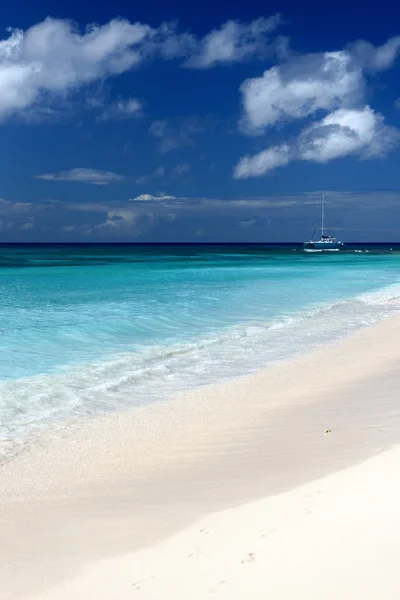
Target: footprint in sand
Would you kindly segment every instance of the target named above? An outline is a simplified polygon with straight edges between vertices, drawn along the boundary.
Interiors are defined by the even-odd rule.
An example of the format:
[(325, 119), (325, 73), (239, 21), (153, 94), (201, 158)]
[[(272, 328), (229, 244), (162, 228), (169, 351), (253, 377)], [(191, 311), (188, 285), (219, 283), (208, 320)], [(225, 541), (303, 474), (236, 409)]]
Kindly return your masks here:
[(254, 553), (249, 553), (245, 558), (241, 560), (241, 563), (253, 562), (255, 560), (256, 556), (256, 554)]
[(267, 533), (265, 533), (261, 535), (261, 539), (265, 539), (269, 538), (272, 534), (277, 532), (277, 529), (274, 529)]
[(136, 591), (141, 590), (139, 589), (143, 589), (142, 588), (145, 583), (144, 581), (137, 581), (139, 582), (134, 582), (132, 585), (132, 589)]
[(149, 580), (147, 579), (142, 579), (144, 580), (139, 580), (133, 583), (131, 587), (132, 587), (133, 590), (138, 591), (142, 589), (144, 587), (149, 583)]
[(209, 529), (205, 528), (200, 530), (200, 533), (204, 535), (209, 535), (207, 534), (211, 533), (212, 529)]
[(204, 552), (202, 548), (197, 548), (187, 556), (189, 557), (187, 558), (194, 558), (199, 557), (204, 555)]

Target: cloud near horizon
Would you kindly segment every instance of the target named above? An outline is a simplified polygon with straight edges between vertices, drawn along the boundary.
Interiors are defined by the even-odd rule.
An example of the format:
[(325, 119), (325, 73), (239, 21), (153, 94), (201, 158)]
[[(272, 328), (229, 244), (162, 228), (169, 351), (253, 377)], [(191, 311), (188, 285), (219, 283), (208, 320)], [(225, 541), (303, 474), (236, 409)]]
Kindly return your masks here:
[[(0, 204), (0, 226), (3, 241), (42, 241), (44, 235), (53, 234), (48, 241), (103, 242), (135, 241), (140, 242), (160, 241), (167, 242), (193, 241), (199, 237), (197, 232), (202, 231), (201, 241), (213, 241), (250, 242), (300, 240), (310, 234), (310, 230), (320, 213), (320, 192), (226, 199), (217, 198), (179, 197), (170, 195), (156, 196), (148, 193), (126, 201), (100, 201), (96, 202), (47, 200), (40, 203), (12, 202), (4, 199)], [(331, 231), (343, 230), (350, 231), (348, 241), (365, 240), (366, 232), (376, 241), (387, 238), (390, 232), (400, 232), (395, 225), (400, 215), (400, 192), (332, 192), (326, 191), (328, 220)], [(375, 227), (370, 227), (372, 218)]]
[(97, 185), (107, 185), (111, 183), (116, 183), (126, 181), (128, 177), (111, 172), (93, 169), (81, 168), (72, 168), (74, 169), (62, 171), (57, 173), (51, 173), (36, 175), (33, 176), (34, 178), (49, 181), (62, 181), (82, 183)]
[(160, 201), (171, 200), (175, 200), (179, 199), (175, 196), (169, 195), (163, 195), (155, 196), (151, 194), (147, 193), (143, 193), (131, 199), (128, 200), (131, 201)]

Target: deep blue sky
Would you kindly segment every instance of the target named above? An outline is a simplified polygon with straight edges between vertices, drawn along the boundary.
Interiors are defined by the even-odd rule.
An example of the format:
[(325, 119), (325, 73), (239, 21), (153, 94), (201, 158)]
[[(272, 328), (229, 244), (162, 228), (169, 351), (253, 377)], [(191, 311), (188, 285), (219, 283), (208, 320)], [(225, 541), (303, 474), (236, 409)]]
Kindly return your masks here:
[[(399, 179), (400, 131), (400, 10), (394, 2), (360, 3), (273, 2), (268, 4), (252, 1), (227, 3), (145, 2), (58, 3), (15, 1), (1, 10), (0, 23), (0, 241), (287, 241), (307, 238), (319, 213), (319, 192), (326, 191), (331, 229), (345, 240), (400, 241), (400, 190)], [(94, 23), (99, 27), (95, 31), (86, 29)]]

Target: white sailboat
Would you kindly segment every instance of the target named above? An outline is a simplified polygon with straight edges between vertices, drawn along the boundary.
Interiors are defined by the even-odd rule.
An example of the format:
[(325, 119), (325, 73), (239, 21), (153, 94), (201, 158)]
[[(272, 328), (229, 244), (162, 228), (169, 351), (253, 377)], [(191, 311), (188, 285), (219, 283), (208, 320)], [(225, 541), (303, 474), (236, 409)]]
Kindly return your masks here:
[(325, 197), (323, 193), (322, 198), (321, 213), (322, 211), (321, 220), (321, 236), (319, 240), (311, 240), (303, 243), (304, 250), (309, 251), (337, 251), (344, 245), (343, 242), (339, 241), (333, 236), (325, 234)]

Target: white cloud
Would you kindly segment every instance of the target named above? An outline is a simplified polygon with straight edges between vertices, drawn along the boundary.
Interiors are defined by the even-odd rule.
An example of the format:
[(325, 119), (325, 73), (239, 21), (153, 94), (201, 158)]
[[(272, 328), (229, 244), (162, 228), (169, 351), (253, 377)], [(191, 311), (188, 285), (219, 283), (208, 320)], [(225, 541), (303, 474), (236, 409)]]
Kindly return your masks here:
[(263, 133), (266, 128), (279, 122), (306, 117), (320, 111), (330, 112), (340, 108), (356, 107), (363, 103), (366, 82), (365, 73), (385, 70), (392, 66), (400, 51), (400, 36), (389, 39), (383, 46), (376, 47), (365, 41), (359, 41), (340, 51), (289, 56), (285, 63), (266, 70), (262, 76), (245, 80), (241, 86), (243, 113), (241, 125), (244, 131), (251, 134)]
[(374, 46), (369, 42), (362, 40), (356, 42), (349, 46), (349, 51), (366, 71), (373, 72), (382, 71), (390, 68), (400, 53), (400, 36), (395, 37), (391, 38), (381, 46), (377, 47)]
[(237, 164), (234, 171), (234, 178), (245, 178), (264, 175), (278, 167), (284, 166), (295, 160), (304, 160), (322, 163), (338, 158), (350, 155), (355, 155), (365, 159), (384, 156), (400, 142), (400, 132), (393, 127), (387, 126), (382, 115), (373, 111), (368, 105), (360, 109), (349, 109), (341, 108), (331, 113), (321, 120), (304, 129), (297, 138), (292, 142), (269, 148), (252, 156), (245, 156)]
[[(258, 198), (250, 198), (243, 200), (230, 200), (230, 204), (239, 207), (257, 207), (278, 209), (285, 208), (296, 205), (298, 201), (293, 199), (288, 199), (272, 200), (267, 197), (260, 197)], [(226, 200), (222, 202), (226, 203)]]
[(282, 144), (282, 145), (272, 147), (252, 156), (244, 156), (237, 164), (234, 171), (234, 177), (237, 179), (245, 179), (250, 177), (261, 176), (278, 167), (287, 165), (291, 159), (291, 147), (287, 144)]
[(266, 71), (262, 76), (248, 79), (241, 86), (243, 113), (240, 123), (243, 132), (250, 135), (262, 135), (271, 126), (280, 127), (293, 120), (318, 119), (305, 127), (298, 137), (253, 155), (242, 156), (234, 170), (234, 177), (241, 178), (263, 175), (294, 160), (307, 160), (323, 163), (343, 156), (354, 155), (363, 158), (382, 157), (398, 145), (400, 133), (396, 129), (385, 124), (384, 117), (365, 104), (365, 92), (368, 73), (385, 70), (391, 66), (400, 52), (400, 37), (390, 38), (383, 46), (375, 47), (366, 41), (359, 41), (338, 52), (316, 53), (302, 56), (286, 54), (287, 61)]
[(84, 183), (98, 185), (106, 185), (117, 182), (121, 182), (127, 179), (126, 177), (112, 172), (92, 169), (80, 168), (75, 168), (70, 170), (62, 171), (58, 173), (48, 173), (34, 176), (34, 178), (51, 181), (64, 181)]
[(351, 105), (362, 97), (364, 85), (361, 71), (354, 63), (349, 53), (345, 51), (314, 54), (297, 57), (280, 66), (276, 66), (264, 72), (263, 76), (246, 80), (241, 86), (242, 100), (244, 112), (242, 123), (242, 128), (248, 133), (263, 133), (265, 128), (281, 121), (302, 118), (315, 113), (319, 110), (332, 110), (344, 105)]
[(257, 219), (254, 217), (247, 219), (240, 222), (240, 226), (244, 228), (250, 227), (257, 223)]
[(209, 68), (217, 65), (242, 61), (256, 55), (265, 54), (269, 46), (269, 42), (268, 35), (280, 24), (281, 20), (280, 15), (276, 15), (269, 18), (261, 18), (248, 23), (243, 23), (236, 21), (228, 21), (218, 29), (210, 32), (202, 39), (194, 53), (189, 59), (185, 65), (195, 68)]
[(20, 214), (29, 213), (33, 207), (32, 203), (28, 202), (12, 202), (4, 199), (0, 199), (0, 213), (5, 214), (10, 214), (8, 213)]
[(24, 223), (21, 227), (22, 230), (26, 230), (33, 229), (34, 227), (34, 223), (31, 221)]
[(116, 236), (128, 234), (132, 236), (137, 236), (144, 230), (150, 229), (154, 224), (156, 220), (155, 215), (149, 210), (144, 211), (129, 208), (110, 210), (106, 212), (106, 220), (92, 228), (98, 231), (105, 229), (109, 231), (113, 231)]
[(155, 196), (151, 194), (145, 193), (137, 196), (129, 200), (132, 201), (151, 201), (170, 200), (174, 200), (178, 199), (174, 196), (170, 195), (165, 195)]
[(298, 140), (298, 158), (322, 163), (351, 154), (355, 154), (364, 158), (368, 158), (384, 156), (388, 152), (400, 141), (400, 133), (395, 128), (385, 125), (383, 116), (373, 111), (368, 105), (360, 109), (340, 109), (328, 115), (319, 122), (314, 124), (303, 131)]
[(155, 33), (151, 27), (138, 23), (133, 24), (124, 19), (115, 19), (102, 26), (90, 26), (82, 35), (71, 21), (49, 18), (25, 31), (12, 29), (8, 38), (0, 42), (0, 119), (3, 119), (36, 103), (40, 103), (47, 93), (60, 94), (77, 89), (98, 79), (121, 73), (132, 68), (143, 60), (143, 43)]
[(97, 228), (109, 227), (114, 228), (120, 228), (128, 225), (129, 226), (133, 225), (137, 217), (136, 212), (128, 210), (112, 210), (107, 212), (106, 219), (104, 222), (97, 226)]
[(142, 112), (142, 104), (136, 98), (131, 98), (126, 100), (120, 100), (112, 104), (106, 108), (100, 116), (98, 120), (119, 120), (137, 118), (141, 116)]
[[(209, 32), (202, 40), (187, 32), (179, 33), (176, 24), (163, 23), (157, 29), (143, 23), (132, 23), (125, 19), (114, 19), (103, 25), (89, 25), (83, 33), (72, 21), (49, 17), (24, 31), (20, 29), (9, 29), (8, 37), (0, 41), (0, 121), (15, 114), (28, 112), (32, 118), (32, 109), (36, 107), (39, 114), (55, 97), (60, 99), (93, 82), (123, 73), (137, 67), (145, 61), (154, 58), (169, 60), (180, 58), (186, 60), (185, 66), (203, 67), (239, 61), (264, 51), (266, 43), (265, 36), (277, 26), (280, 18), (261, 19), (245, 24), (229, 21), (218, 30)], [(115, 116), (132, 114), (133, 102), (114, 106)]]

